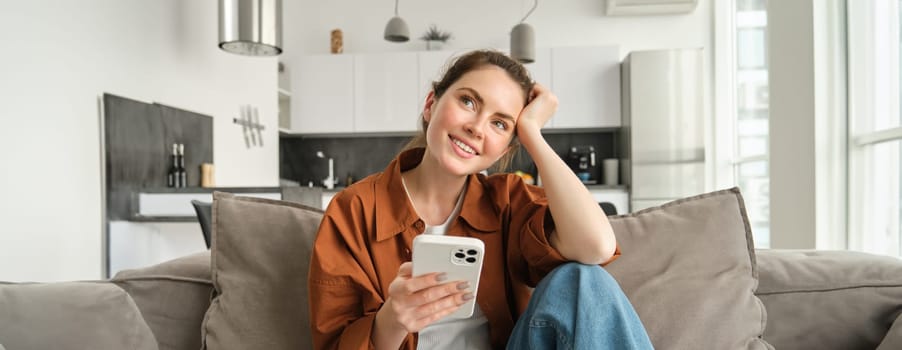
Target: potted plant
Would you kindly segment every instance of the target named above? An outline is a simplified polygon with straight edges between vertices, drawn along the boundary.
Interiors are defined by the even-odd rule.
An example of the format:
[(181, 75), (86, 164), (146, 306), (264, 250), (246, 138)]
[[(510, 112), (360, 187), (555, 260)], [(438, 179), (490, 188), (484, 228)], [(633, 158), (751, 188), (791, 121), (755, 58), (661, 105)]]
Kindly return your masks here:
[(424, 34), (419, 39), (426, 41), (427, 50), (437, 50), (441, 49), (444, 43), (452, 37), (451, 33), (439, 30), (436, 25), (432, 24)]

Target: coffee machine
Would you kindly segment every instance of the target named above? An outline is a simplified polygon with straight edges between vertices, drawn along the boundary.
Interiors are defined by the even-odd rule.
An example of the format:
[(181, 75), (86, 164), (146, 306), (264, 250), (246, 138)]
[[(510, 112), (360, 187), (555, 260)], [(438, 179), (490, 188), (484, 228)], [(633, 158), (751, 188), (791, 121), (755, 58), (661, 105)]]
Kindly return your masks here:
[(597, 182), (597, 180), (592, 178), (593, 171), (596, 166), (596, 155), (594, 146), (573, 146), (570, 150), (567, 163), (575, 174), (578, 176), (583, 183), (590, 184)]

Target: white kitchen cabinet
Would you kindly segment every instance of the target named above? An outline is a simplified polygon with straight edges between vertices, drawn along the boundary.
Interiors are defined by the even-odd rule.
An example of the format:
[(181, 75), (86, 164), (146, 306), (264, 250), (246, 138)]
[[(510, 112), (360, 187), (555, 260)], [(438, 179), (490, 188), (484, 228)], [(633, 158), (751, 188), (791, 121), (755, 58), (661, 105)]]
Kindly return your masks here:
[(281, 62), (279, 62), (278, 87), (278, 117), (279, 122), (278, 124), (280, 132), (291, 132), (291, 123), (290, 102), (291, 97), (290, 88), (290, 79), (291, 79), (289, 71), (285, 65)]
[[(552, 85), (552, 74), (551, 53), (551, 49), (545, 48), (537, 48), (535, 51), (535, 61), (524, 65), (529, 72), (531, 77), (536, 83), (540, 84), (554, 92), (554, 89)], [(555, 116), (544, 125), (544, 128), (553, 128)]]
[(623, 188), (613, 188), (605, 186), (589, 186), (588, 188), (591, 195), (592, 195), (596, 202), (601, 203), (610, 203), (616, 208), (618, 216), (619, 215), (630, 213), (629, 192)]
[(426, 96), (432, 87), (432, 83), (440, 79), (453, 58), (461, 52), (447, 50), (445, 51), (426, 51), (418, 53), (418, 64), (417, 75), (418, 73), (417, 98), (418, 114), (421, 112)]
[(545, 48), (537, 48), (535, 51), (535, 61), (524, 65), (530, 73), (532, 79), (536, 82), (548, 88), (552, 88), (552, 74), (551, 53), (551, 49)]
[(389, 54), (360, 54), (354, 56), (354, 73), (353, 77), (354, 95), (353, 103), (354, 117), (354, 131), (363, 133), (370, 132), (400, 132), (416, 131), (418, 76), (417, 71), (418, 59), (416, 53), (391, 53)]
[(558, 97), (559, 105), (557, 112), (550, 123), (550, 127), (559, 129), (582, 128), (612, 128), (621, 126), (620, 85), (620, 68), (619, 49), (615, 46), (588, 46), (586, 47), (557, 47), (551, 49), (551, 88)]
[[(435, 51), (368, 54), (316, 55), (299, 57), (291, 66), (291, 132), (298, 134), (328, 134), (412, 132), (418, 129), (417, 117), (421, 112), (425, 98), (431, 88), (431, 82), (439, 79), (447, 66), (455, 57), (470, 50)], [(526, 65), (533, 79), (549, 88), (558, 96), (560, 104), (557, 112), (545, 128), (569, 129), (592, 128), (615, 128), (621, 126), (619, 50), (615, 45), (578, 47), (541, 48), (536, 50), (536, 61)]]
[(300, 57), (291, 70), (291, 83), (292, 89), (291, 108), (291, 128), (293, 133), (307, 134), (328, 133), (349, 133), (354, 132), (354, 56), (348, 55), (312, 55)]

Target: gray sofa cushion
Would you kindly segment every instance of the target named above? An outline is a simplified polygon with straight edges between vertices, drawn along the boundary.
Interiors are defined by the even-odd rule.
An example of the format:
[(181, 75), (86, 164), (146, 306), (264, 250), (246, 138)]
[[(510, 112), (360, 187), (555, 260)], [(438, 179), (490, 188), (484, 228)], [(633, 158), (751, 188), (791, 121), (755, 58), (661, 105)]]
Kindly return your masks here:
[(129, 293), (141, 311), (148, 325), (158, 340), (160, 350), (196, 350), (201, 348), (201, 326), (204, 315), (209, 306), (213, 287), (211, 280), (210, 254), (207, 250), (203, 252), (180, 258), (145, 268), (121, 271), (111, 280)]
[(622, 256), (605, 267), (618, 281), (632, 303), (646, 328), (654, 346), (660, 349), (766, 349), (772, 347), (760, 338), (765, 328), (766, 316), (764, 306), (754, 294), (757, 283), (755, 257), (751, 232), (739, 190), (734, 188), (687, 198), (627, 215), (610, 218)]
[(217, 294), (208, 310), (202, 327), (204, 344), (208, 349), (312, 349), (306, 284), (313, 241), (323, 215), (323, 211), (295, 203), (257, 198), (238, 197), (217, 191), (214, 195), (212, 245), (212, 275)]
[(8, 350), (27, 349), (121, 349), (154, 350), (158, 348), (154, 336), (131, 297), (117, 285), (104, 282), (66, 282), (62, 283), (24, 283), (20, 284), (0, 283), (0, 341)]
[(900, 317), (902, 310), (902, 259), (848, 251), (781, 251), (759, 250), (758, 257), (761, 280), (757, 294), (766, 305), (770, 317), (764, 337), (778, 349), (902, 349), (902, 327)]
[(876, 350), (885, 350), (902, 349), (902, 313), (898, 316), (897, 316), (890, 329)]

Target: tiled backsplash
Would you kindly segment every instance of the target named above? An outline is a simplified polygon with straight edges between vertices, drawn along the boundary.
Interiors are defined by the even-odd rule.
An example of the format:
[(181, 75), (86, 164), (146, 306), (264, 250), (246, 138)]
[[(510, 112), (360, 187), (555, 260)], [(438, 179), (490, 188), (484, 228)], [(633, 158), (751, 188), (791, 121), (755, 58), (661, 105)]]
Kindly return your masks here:
[[(322, 180), (328, 176), (328, 160), (316, 157), (316, 151), (322, 151), (328, 157), (333, 158), (335, 174), (339, 179), (339, 186), (345, 186), (349, 174), (355, 181), (377, 172), (382, 171), (412, 137), (281, 137), (280, 142), (280, 178), (296, 181), (305, 186), (312, 180), (316, 186), (322, 186)], [(601, 160), (607, 158), (618, 158), (621, 154), (618, 130), (604, 132), (562, 133), (545, 134), (546, 140), (564, 160), (572, 146), (590, 145), (595, 147), (597, 160), (596, 167), (591, 170), (593, 180), (599, 178), (601, 170)], [(535, 175), (536, 168), (525, 149), (521, 149), (508, 171), (520, 170)]]

